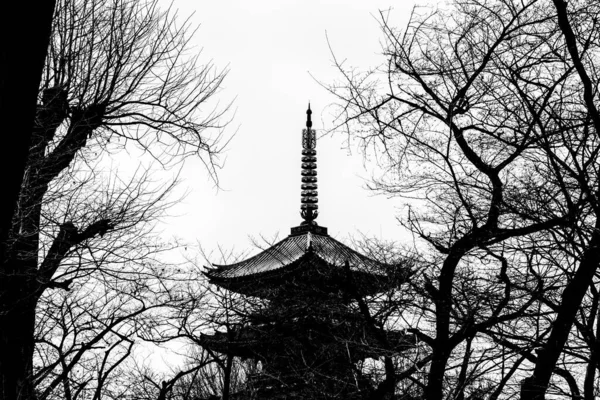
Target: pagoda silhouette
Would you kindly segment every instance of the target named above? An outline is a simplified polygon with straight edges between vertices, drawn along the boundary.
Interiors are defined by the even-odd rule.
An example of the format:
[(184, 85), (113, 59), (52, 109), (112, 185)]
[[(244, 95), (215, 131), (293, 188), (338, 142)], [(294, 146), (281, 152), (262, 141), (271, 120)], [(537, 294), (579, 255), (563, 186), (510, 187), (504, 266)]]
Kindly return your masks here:
[(383, 355), (398, 354), (414, 346), (414, 336), (402, 332), (376, 329), (357, 301), (399, 286), (408, 274), (408, 268), (380, 262), (363, 255), (328, 235), (328, 229), (317, 224), (318, 209), (316, 132), (312, 127), (310, 103), (307, 112), (306, 128), (302, 132), (302, 146), (301, 225), (292, 228), (289, 236), (248, 259), (228, 265), (213, 265), (205, 274), (211, 283), (226, 290), (235, 292), (262, 305), (253, 307), (244, 317), (245, 323), (227, 332), (216, 331), (213, 335), (201, 334), (201, 344), (211, 351), (261, 362), (262, 371), (247, 377), (245, 390), (230, 394), (230, 399), (371, 399), (376, 388), (373, 380), (360, 373), (357, 363), (368, 358), (379, 360)]

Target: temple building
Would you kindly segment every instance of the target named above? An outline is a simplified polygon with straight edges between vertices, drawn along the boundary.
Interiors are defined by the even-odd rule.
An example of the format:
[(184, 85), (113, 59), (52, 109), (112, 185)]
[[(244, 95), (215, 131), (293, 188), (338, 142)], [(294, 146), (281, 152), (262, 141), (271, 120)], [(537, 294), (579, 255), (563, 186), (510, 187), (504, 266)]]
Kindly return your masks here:
[(245, 389), (230, 396), (236, 399), (364, 399), (376, 389), (373, 379), (361, 373), (358, 363), (368, 358), (376, 360), (391, 352), (398, 354), (413, 346), (414, 338), (399, 331), (386, 331), (376, 326), (361, 300), (400, 285), (408, 272), (400, 265), (389, 265), (367, 257), (329, 236), (327, 228), (317, 225), (318, 209), (316, 133), (312, 126), (310, 105), (308, 106), (306, 128), (302, 131), (301, 225), (291, 228), (289, 236), (248, 259), (229, 265), (214, 265), (205, 273), (211, 284), (238, 294), (250, 304), (243, 316), (244, 323), (229, 332), (216, 332), (212, 335), (202, 335), (201, 340), (204, 346), (215, 352), (231, 355), (260, 362), (261, 372), (249, 378)]

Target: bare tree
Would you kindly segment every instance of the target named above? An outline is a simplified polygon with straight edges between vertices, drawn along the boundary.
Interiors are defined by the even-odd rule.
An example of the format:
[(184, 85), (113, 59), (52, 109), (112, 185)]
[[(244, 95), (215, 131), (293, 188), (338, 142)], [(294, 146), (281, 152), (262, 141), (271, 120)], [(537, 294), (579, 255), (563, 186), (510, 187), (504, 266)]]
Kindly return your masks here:
[[(421, 281), (414, 290), (424, 299), (421, 308), (414, 311), (424, 318), (412, 329), (430, 348), (427, 374), (422, 382), (426, 399), (464, 398), (469, 376), (485, 369), (493, 359), (482, 364), (484, 352), (476, 356), (474, 345), (486, 346), (504, 363), (486, 391), (494, 397), (517, 391), (515, 382), (526, 377), (521, 388), (521, 398), (543, 398), (553, 375), (566, 384), (554, 382), (552, 387), (577, 397), (581, 392), (565, 348), (599, 263), (596, 241), (597, 149), (596, 71), (593, 66), (598, 54), (597, 3), (583, 1), (567, 6), (561, 1), (457, 1), (430, 11), (416, 8), (405, 31), (394, 28), (382, 13), (386, 61), (380, 70), (362, 74), (338, 62), (344, 81), (329, 87), (342, 101), (340, 118), (347, 134), (360, 139), (364, 150), (376, 154), (384, 174), (371, 185), (374, 190), (411, 199), (402, 222), (423, 242), (417, 248), (423, 259)], [(578, 21), (574, 32), (568, 20)]]
[[(69, 399), (94, 399), (103, 397), (120, 398), (129, 385), (124, 372), (131, 364), (134, 351), (140, 351), (140, 343), (164, 342), (171, 325), (168, 321), (172, 309), (177, 309), (184, 301), (178, 288), (190, 275), (181, 271), (182, 265), (170, 265), (159, 257), (173, 246), (153, 240), (148, 234), (139, 236), (128, 232), (120, 237), (121, 244), (109, 243), (105, 250), (113, 255), (111, 257), (96, 247), (88, 254), (96, 257), (92, 260), (86, 260), (86, 251), (82, 251), (70, 261), (74, 263), (58, 271), (61, 281), (72, 281), (69, 290), (50, 290), (43, 294), (38, 303), (33, 374), (38, 399), (64, 398)], [(131, 241), (125, 246), (124, 235), (130, 235)]]
[(197, 348), (187, 356), (184, 364), (168, 373), (156, 371), (151, 365), (137, 364), (126, 372), (129, 376), (129, 387), (126, 392), (129, 397), (142, 400), (157, 400), (178, 399), (182, 400), (207, 399), (211, 396), (205, 388), (215, 381), (215, 377), (218, 373), (213, 355)]
[[(120, 249), (132, 248), (134, 226), (156, 217), (162, 191), (136, 184), (101, 170), (100, 161), (134, 145), (167, 167), (190, 155), (199, 156), (213, 175), (218, 164), (218, 155), (225, 143), (222, 139), (224, 109), (216, 109), (213, 97), (226, 74), (208, 63), (201, 66), (197, 55), (189, 53), (189, 23), (180, 24), (172, 10), (160, 11), (156, 1), (117, 0), (109, 2), (91, 0), (64, 0), (57, 3), (49, 49), (41, 81), (37, 110), (25, 175), (0, 277), (0, 378), (6, 398), (35, 398), (33, 363), (36, 311), (41, 298), (50, 291), (85, 287), (77, 285), (77, 280), (102, 272), (113, 278), (121, 276), (110, 272), (115, 268), (126, 274), (128, 254), (113, 251), (113, 245)], [(133, 258), (139, 261), (144, 257), (142, 245)]]

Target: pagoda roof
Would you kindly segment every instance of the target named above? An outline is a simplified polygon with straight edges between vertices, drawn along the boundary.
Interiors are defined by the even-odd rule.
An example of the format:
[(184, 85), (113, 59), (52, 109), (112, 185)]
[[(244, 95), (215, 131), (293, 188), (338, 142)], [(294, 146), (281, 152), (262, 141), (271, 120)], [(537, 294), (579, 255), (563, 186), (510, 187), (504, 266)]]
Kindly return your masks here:
[(254, 276), (277, 271), (298, 261), (303, 256), (312, 251), (317, 256), (331, 266), (343, 267), (347, 261), (352, 271), (360, 270), (362, 272), (368, 271), (374, 274), (385, 274), (386, 265), (362, 255), (344, 244), (327, 235), (316, 234), (309, 231), (304, 233), (289, 236), (254, 256), (240, 262), (228, 265), (213, 264), (214, 269), (210, 270), (207, 274), (210, 278), (228, 279)]
[[(328, 235), (326, 228), (315, 226), (301, 226), (292, 229), (292, 233), (287, 237), (248, 259), (230, 265), (221, 265), (215, 264), (205, 274), (213, 283), (241, 293), (252, 294), (257, 288), (248, 288), (248, 284), (260, 281), (268, 281), (271, 286), (276, 282), (281, 283), (281, 276), (296, 277), (302, 272), (309, 273), (311, 268), (319, 270), (320, 279), (337, 280), (339, 286), (339, 278), (348, 276), (348, 268), (356, 280), (362, 283), (369, 281), (376, 286), (367, 292), (381, 291), (381, 283), (375, 285), (375, 281), (388, 281), (390, 273), (398, 274), (400, 266), (383, 263), (372, 259), (361, 254)], [(378, 286), (380, 290), (375, 290)]]

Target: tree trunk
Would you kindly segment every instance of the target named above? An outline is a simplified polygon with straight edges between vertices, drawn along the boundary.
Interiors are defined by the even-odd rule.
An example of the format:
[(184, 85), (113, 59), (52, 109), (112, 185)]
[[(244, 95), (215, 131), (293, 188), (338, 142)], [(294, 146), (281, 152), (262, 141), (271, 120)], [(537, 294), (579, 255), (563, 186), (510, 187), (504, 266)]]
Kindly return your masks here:
[(2, 278), (0, 284), (0, 400), (32, 400), (36, 398), (34, 391), (32, 362), (34, 347), (36, 306), (43, 287), (38, 278), (38, 270), (37, 261), (39, 238), (39, 219), (41, 204), (31, 210), (31, 216), (20, 225), (21, 233), (17, 240), (13, 240), (6, 262), (2, 266)]
[(49, 40), (55, 4), (54, 0), (32, 2), (9, 2), (4, 5), (2, 22), (0, 26), (0, 119), (2, 123), (2, 144), (0, 148), (0, 167), (3, 172), (2, 191), (0, 198), (0, 400), (35, 399), (32, 378), (32, 358), (34, 346), (34, 334), (36, 294), (32, 289), (33, 276), (28, 276), (10, 260), (8, 254), (10, 250), (7, 241), (20, 191), (30, 145), (37, 100), (38, 91)]
[[(583, 388), (584, 390), (584, 400), (595, 400), (595, 377), (596, 371), (600, 357), (600, 313), (597, 313), (598, 300), (598, 295), (596, 295), (594, 299), (594, 305), (596, 310), (596, 327), (594, 335), (594, 341), (590, 347), (591, 352), (586, 371)], [(591, 327), (593, 327), (593, 323), (591, 323)]]
[(431, 288), (434, 299), (436, 310), (436, 337), (433, 344), (431, 365), (428, 376), (428, 380), (425, 392), (425, 398), (428, 400), (439, 400), (443, 398), (443, 384), (447, 363), (452, 351), (451, 344), (449, 339), (450, 329), (450, 317), (452, 305), (452, 288), (455, 271), (462, 257), (471, 246), (466, 245), (470, 240), (470, 238), (464, 238), (456, 243), (455, 247), (461, 250), (452, 250), (444, 262), (439, 278), (439, 289)]
[(0, 26), (0, 119), (2, 123), (2, 144), (0, 148), (0, 167), (3, 172), (2, 187), (3, 194), (0, 198), (0, 261), (5, 262), (6, 246), (5, 244), (18, 198), (27, 158), (37, 102), (38, 91), (51, 30), (51, 26), (55, 5), (55, 0), (29, 2), (15, 1), (6, 3), (3, 8), (3, 16)]
[(233, 356), (229, 354), (227, 356), (226, 363), (224, 371), (223, 390), (222, 400), (229, 400), (230, 396), (231, 377), (233, 360)]
[(31, 289), (31, 285), (27, 281), (27, 277), (13, 275), (13, 279), (3, 278), (4, 300), (2, 304), (5, 311), (0, 317), (0, 400), (32, 400), (36, 398), (34, 390), (32, 361), (34, 348), (34, 338), (35, 312), (37, 297)]
[(542, 349), (537, 360), (532, 376), (523, 381), (521, 389), (521, 400), (544, 400), (551, 377), (557, 362), (567, 340), (583, 298), (593, 280), (600, 261), (600, 218), (595, 222), (595, 229), (588, 246), (573, 279), (567, 285), (562, 294), (560, 306), (549, 337)]

